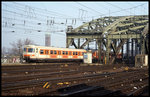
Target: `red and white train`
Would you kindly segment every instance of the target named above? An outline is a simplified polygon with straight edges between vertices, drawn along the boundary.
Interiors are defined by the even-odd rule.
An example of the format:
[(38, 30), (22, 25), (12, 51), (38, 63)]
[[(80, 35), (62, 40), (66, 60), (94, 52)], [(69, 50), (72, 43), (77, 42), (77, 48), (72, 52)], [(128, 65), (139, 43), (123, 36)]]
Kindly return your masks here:
[(62, 48), (50, 47), (40, 46), (30, 45), (26, 45), (24, 46), (23, 59), (27, 61), (25, 62), (38, 61), (42, 61), (49, 62), (47, 61), (51, 62), (49, 61), (53, 62), (55, 61), (59, 62), (60, 60), (60, 62), (65, 61), (63, 62), (68, 61), (83, 61), (83, 53), (84, 53), (87, 51), (83, 49), (78, 49)]
[[(36, 62), (40, 61), (45, 62), (70, 62), (74, 61), (83, 62), (84, 54), (84, 53), (88, 52), (87, 51), (83, 49), (79, 49), (63, 48), (49, 47), (41, 46), (29, 45), (25, 45), (24, 48), (23, 55), (23, 59), (27, 61), (25, 62), (34, 62), (32, 61)], [(92, 59), (94, 60), (98, 60), (98, 51), (94, 51), (93, 53), (92, 51)], [(121, 59), (119, 58), (122, 58), (122, 56), (123, 55), (119, 54), (118, 53), (117, 58)], [(103, 53), (101, 56), (101, 60), (105, 59), (103, 57)], [(111, 53), (110, 56), (111, 58)]]

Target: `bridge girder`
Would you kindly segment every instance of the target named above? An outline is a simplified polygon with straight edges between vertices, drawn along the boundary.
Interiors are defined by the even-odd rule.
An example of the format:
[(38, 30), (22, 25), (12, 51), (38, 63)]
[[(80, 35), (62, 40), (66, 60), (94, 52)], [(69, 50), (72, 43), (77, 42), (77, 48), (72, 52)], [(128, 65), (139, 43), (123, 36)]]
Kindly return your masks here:
[[(109, 54), (111, 50), (111, 49), (115, 50), (112, 44), (115, 39), (118, 43), (120, 40), (137, 39), (138, 40), (138, 44), (143, 45), (146, 41), (146, 38), (142, 38), (148, 34), (148, 21), (149, 23), (148, 15), (138, 15), (136, 16), (125, 16), (107, 17), (99, 18), (86, 23), (74, 29), (72, 27), (68, 28), (68, 30), (66, 33), (67, 39), (66, 46), (67, 48), (72, 45), (75, 44), (75, 39), (83, 39), (87, 40), (82, 44), (78, 41), (78, 47), (76, 46), (75, 48), (83, 48), (91, 42), (95, 41), (96, 42), (98, 46), (99, 56), (99, 62), (101, 62), (100, 58), (101, 52), (105, 48), (106, 48), (105, 52), (107, 64), (109, 63), (113, 63), (115, 61), (109, 62)], [(125, 41), (123, 42), (119, 42), (123, 44), (121, 46), (120, 48), (119, 46), (115, 47), (119, 52), (121, 48), (125, 43)], [(142, 52), (146, 52), (144, 50), (145, 48), (143, 47), (148, 47), (146, 42), (146, 44), (147, 45), (142, 46)], [(115, 51), (114, 51), (116, 56), (119, 53)], [(142, 39), (144, 39), (145, 40), (143, 44), (142, 42), (143, 42)]]

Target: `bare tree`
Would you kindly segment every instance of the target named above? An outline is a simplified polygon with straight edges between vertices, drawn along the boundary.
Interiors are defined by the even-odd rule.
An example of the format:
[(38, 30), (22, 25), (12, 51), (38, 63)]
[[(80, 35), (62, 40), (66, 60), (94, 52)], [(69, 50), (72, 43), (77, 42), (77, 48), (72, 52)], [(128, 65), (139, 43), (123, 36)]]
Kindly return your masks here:
[(4, 47), (2, 48), (1, 49), (2, 54), (6, 54), (6, 47)]
[(16, 42), (18, 43), (13, 42), (9, 44), (13, 47), (12, 48), (11, 50), (13, 55), (19, 55), (19, 48), (21, 45), (20, 46), (21, 42), (21, 39), (20, 39)]
[(12, 49), (10, 48), (8, 48), (4, 46), (5, 47), (1, 48), (1, 49), (2, 54), (0, 55), (11, 55), (12, 53)]
[(36, 44), (34, 42), (27, 38), (24, 40), (24, 45), (29, 45)]
[(31, 40), (27, 38), (23, 41), (21, 39), (17, 40), (16, 44), (15, 42), (9, 44), (12, 46), (12, 51), (14, 55), (21, 55), (23, 51), (23, 46), (26, 45), (30, 45), (35, 43)]
[(2, 51), (1, 57), (3, 57), (6, 53), (7, 55), (7, 49), (8, 48), (5, 47), (1, 48), (1, 53)]
[(19, 56), (20, 56), (20, 61), (22, 64), (22, 57), (23, 59), (22, 53), (23, 55), (23, 49), (24, 45), (30, 45), (35, 43), (31, 40), (27, 38), (23, 41), (21, 39), (17, 40), (16, 44), (15, 42), (9, 44), (12, 46), (11, 52), (12, 50), (12, 55)]

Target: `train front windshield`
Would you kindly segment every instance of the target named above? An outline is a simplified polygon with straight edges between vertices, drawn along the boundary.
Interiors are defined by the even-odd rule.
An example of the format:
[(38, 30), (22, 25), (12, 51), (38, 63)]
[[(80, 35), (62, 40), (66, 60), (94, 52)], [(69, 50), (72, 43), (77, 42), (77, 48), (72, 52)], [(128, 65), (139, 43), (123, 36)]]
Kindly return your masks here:
[(29, 52), (30, 53), (34, 52), (34, 49), (32, 48), (24, 48), (24, 52)]

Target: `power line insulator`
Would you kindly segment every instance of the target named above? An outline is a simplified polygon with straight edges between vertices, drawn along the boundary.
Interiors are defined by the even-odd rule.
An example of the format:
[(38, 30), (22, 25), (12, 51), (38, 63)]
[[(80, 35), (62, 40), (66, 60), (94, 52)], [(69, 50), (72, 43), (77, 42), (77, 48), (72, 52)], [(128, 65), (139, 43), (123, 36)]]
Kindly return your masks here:
[(67, 23), (67, 18), (66, 20), (66, 25)]
[(38, 25), (41, 25), (41, 23), (38, 23)]

